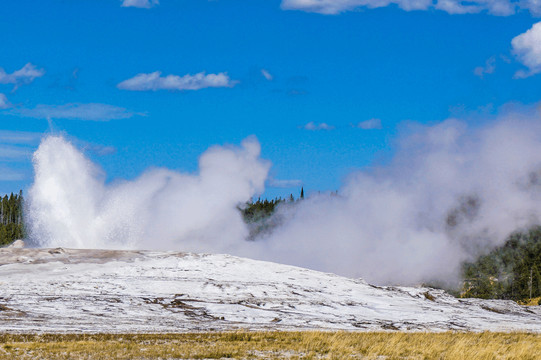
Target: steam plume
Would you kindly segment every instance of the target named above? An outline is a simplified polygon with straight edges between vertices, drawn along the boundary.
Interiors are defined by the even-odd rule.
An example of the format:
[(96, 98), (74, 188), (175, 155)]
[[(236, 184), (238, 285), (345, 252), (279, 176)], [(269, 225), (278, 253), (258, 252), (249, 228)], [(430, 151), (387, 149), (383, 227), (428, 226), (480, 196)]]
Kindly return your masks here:
[(352, 174), (338, 196), (318, 195), (299, 203), (294, 209), (284, 208), (278, 216), (286, 222), (265, 240), (268, 247), (265, 258), (352, 276), (360, 276), (374, 283), (414, 284), (425, 281), (449, 281), (458, 277), (460, 263), (502, 244), (510, 233), (539, 223), (541, 214), (541, 128), (538, 117), (531, 119), (510, 116), (483, 128), (473, 130), (458, 120), (449, 120), (435, 126), (421, 128), (401, 140), (396, 156), (391, 165), (371, 171)]
[(228, 147), (214, 147), (208, 150), (200, 157), (198, 175), (187, 175), (164, 169), (149, 170), (134, 181), (125, 181), (109, 185), (105, 184), (105, 177), (99, 168), (62, 137), (51, 136), (44, 139), (34, 155), (35, 181), (29, 192), (29, 220), (31, 237), (41, 246), (61, 246), (79, 248), (142, 248), (211, 251), (217, 248), (228, 250), (223, 244), (231, 244), (246, 236), (246, 228), (236, 207), (241, 202), (262, 191), (269, 167), (268, 163), (259, 159), (260, 146), (256, 139), (246, 139), (240, 148)]
[(376, 283), (414, 284), (425, 281), (456, 279), (461, 262), (503, 243), (512, 232), (541, 222), (541, 123), (538, 114), (502, 116), (487, 125), (470, 128), (464, 122), (452, 119), (433, 126), (419, 126), (398, 142), (394, 159), (386, 166), (351, 174), (337, 196), (326, 194), (314, 195), (305, 200), (279, 208), (273, 221), (280, 224), (271, 234), (262, 235), (254, 241), (245, 241), (248, 232), (237, 209), (238, 204), (261, 192), (269, 169), (269, 164), (259, 158), (259, 144), (253, 139), (245, 140), (240, 147), (213, 147), (201, 156), (199, 174), (187, 175), (164, 169), (152, 170), (133, 181), (106, 184), (101, 171), (62, 137), (45, 138), (34, 156), (36, 178), (30, 191), (29, 220), (31, 233), (40, 246), (150, 248), (190, 251), (223, 252), (302, 266), (352, 276), (359, 276)]

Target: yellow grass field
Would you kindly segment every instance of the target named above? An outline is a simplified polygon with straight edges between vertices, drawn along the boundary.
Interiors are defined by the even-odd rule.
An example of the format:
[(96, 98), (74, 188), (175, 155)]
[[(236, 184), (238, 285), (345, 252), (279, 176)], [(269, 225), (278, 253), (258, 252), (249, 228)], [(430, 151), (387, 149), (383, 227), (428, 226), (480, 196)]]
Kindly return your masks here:
[(52, 334), (31, 335), (11, 334), (0, 334), (0, 359), (183, 359), (364, 359), (541, 359), (541, 334), (523, 333), (463, 333), (457, 332), (435, 333), (367, 332), (248, 332), (237, 332), (170, 334), (68, 334), (64, 335)]

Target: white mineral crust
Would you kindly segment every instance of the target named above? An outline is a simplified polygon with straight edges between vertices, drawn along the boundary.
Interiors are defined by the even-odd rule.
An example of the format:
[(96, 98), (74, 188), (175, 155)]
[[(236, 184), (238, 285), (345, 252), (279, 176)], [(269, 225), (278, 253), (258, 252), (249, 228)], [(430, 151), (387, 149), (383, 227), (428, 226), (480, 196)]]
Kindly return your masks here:
[(541, 331), (541, 308), (521, 306), (511, 301), (491, 301), (475, 299), (457, 299), (440, 290), (408, 287), (375, 287), (363, 281), (296, 267), (229, 256), (172, 252), (5, 248), (0, 250), (0, 332), (176, 332), (244, 329), (255, 330), (281, 329), (286, 330), (322, 329), (327, 330), (365, 330), (445, 331), (450, 330), (483, 331)]

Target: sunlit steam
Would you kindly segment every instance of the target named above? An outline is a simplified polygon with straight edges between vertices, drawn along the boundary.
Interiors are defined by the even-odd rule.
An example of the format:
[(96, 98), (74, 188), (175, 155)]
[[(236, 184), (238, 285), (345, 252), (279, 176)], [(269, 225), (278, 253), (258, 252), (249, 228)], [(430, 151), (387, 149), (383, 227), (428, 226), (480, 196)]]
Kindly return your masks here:
[(421, 126), (399, 141), (394, 159), (389, 165), (352, 174), (337, 195), (321, 194), (278, 209), (275, 222), (280, 224), (270, 233), (262, 234), (252, 242), (245, 239), (249, 233), (236, 206), (262, 192), (270, 165), (259, 158), (259, 144), (254, 140), (245, 140), (241, 147), (213, 147), (201, 156), (199, 172), (193, 176), (162, 169), (149, 171), (134, 181), (106, 184), (101, 170), (62, 137), (45, 138), (34, 156), (35, 182), (29, 193), (29, 221), (32, 238), (41, 246), (60, 246), (86, 248), (153, 248), (190, 251), (224, 252), (365, 278), (370, 282), (412, 284), (427, 281), (456, 279), (460, 263), (503, 243), (510, 232), (541, 222), (541, 128), (539, 116), (504, 116), (488, 125), (471, 129), (460, 120), (449, 120), (434, 126)]
[(42, 246), (61, 246), (79, 248), (140, 248), (212, 251), (217, 248), (224, 250), (230, 245), (246, 236), (247, 231), (236, 205), (262, 191), (269, 167), (268, 163), (259, 159), (260, 147), (256, 139), (246, 139), (240, 148), (226, 147), (214, 147), (205, 152), (199, 160), (199, 172), (195, 175), (187, 175), (165, 169), (159, 169), (148, 171), (135, 180), (105, 185), (105, 174), (63, 137), (51, 136), (44, 139), (34, 155), (35, 181), (29, 192), (29, 218), (30, 234), (33, 240)]
[(385, 283), (413, 284), (425, 281), (450, 281), (458, 277), (460, 263), (503, 243), (510, 233), (541, 222), (541, 129), (538, 118), (529, 120), (507, 118), (479, 129), (469, 129), (461, 121), (449, 120), (435, 126), (420, 128), (413, 134), (402, 139), (395, 158), (390, 165), (373, 171), (353, 173), (337, 196), (318, 195), (299, 203), (294, 209), (284, 208), (280, 218), (286, 222), (265, 240), (270, 248), (265, 258), (352, 276), (360, 276), (372, 282)]

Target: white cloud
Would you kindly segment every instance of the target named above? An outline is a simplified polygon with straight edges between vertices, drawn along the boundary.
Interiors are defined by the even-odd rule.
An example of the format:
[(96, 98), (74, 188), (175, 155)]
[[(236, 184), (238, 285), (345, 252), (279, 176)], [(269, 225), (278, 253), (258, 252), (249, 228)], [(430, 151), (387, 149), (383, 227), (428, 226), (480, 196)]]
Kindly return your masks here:
[(541, 72), (541, 21), (532, 26), (528, 31), (513, 38), (512, 42), (513, 52), (519, 61), (528, 68), (528, 71), (520, 70), (515, 74), (515, 78), (524, 78)]
[(326, 123), (315, 123), (312, 121), (303, 126), (303, 129), (312, 131), (325, 130), (333, 130), (334, 128), (334, 126), (329, 125)]
[(128, 7), (147, 8), (151, 8), (159, 4), (159, 0), (123, 0), (121, 7)]
[(0, 130), (0, 162), (16, 162), (25, 161), (30, 159), (35, 146), (39, 144), (42, 134), (34, 132), (13, 131), (5, 130)]
[(353, 0), (282, 0), (281, 8), (285, 10), (298, 10), (323, 14), (337, 14), (343, 12), (352, 10), (358, 7), (367, 7), (371, 8), (374, 7), (387, 6), (389, 1), (375, 1)]
[(25, 180), (26, 176), (23, 172), (15, 170), (11, 168), (0, 165), (0, 181), (18, 181)]
[(33, 151), (29, 148), (25, 147), (10, 145), (6, 145), (0, 144), (0, 161), (19, 161), (21, 160), (30, 159)]
[(10, 103), (5, 95), (6, 94), (0, 93), (0, 109), (6, 109), (10, 107), (11, 107), (11, 103)]
[(139, 74), (132, 78), (123, 81), (116, 86), (120, 89), (135, 91), (179, 90), (197, 90), (212, 87), (234, 87), (238, 81), (231, 80), (225, 71), (217, 74), (206, 74), (202, 72), (192, 75), (188, 74), (183, 76), (173, 75), (162, 76), (160, 71), (147, 74), (143, 73)]
[(368, 120), (359, 122), (356, 126), (358, 128), (367, 130), (370, 129), (381, 129), (382, 127), (381, 120), (377, 118), (373, 118)]
[(106, 104), (96, 103), (71, 103), (63, 105), (46, 105), (42, 104), (38, 105), (34, 108), (19, 108), (11, 110), (9, 114), (26, 117), (41, 119), (71, 119), (95, 121), (105, 121), (117, 119), (124, 119), (129, 118), (135, 115), (143, 115), (131, 112), (124, 108)]
[(32, 154), (40, 140), (42, 134), (34, 132), (15, 131), (5, 130), (0, 130), (0, 182), (7, 181), (19, 181), (28, 179), (31, 173), (29, 167)]
[(273, 76), (265, 69), (261, 69), (261, 73), (268, 81), (272, 81), (273, 80)]
[(491, 57), (486, 61), (484, 66), (479, 66), (474, 69), (474, 74), (479, 77), (483, 78), (485, 74), (493, 74), (496, 68), (496, 59), (493, 55), (493, 57)]
[(485, 12), (495, 15), (504, 16), (511, 15), (520, 10), (530, 11), (534, 15), (541, 15), (541, 0), (527, 0), (523, 1), (507, 0), (474, 0), (470, 1), (456, 0), (346, 0), (282, 0), (281, 7), (285, 10), (298, 10), (323, 14), (336, 14), (360, 8), (373, 8), (384, 7), (394, 5), (406, 11), (435, 9), (444, 11), (450, 14), (461, 14)]
[(99, 156), (105, 156), (110, 155), (116, 153), (117, 149), (113, 146), (94, 143), (89, 142), (79, 139), (70, 137), (70, 140), (77, 146), (82, 149), (86, 153), (90, 152)]
[(541, 0), (524, 0), (522, 3), (524, 8), (529, 10), (534, 16), (541, 16)]
[(30, 83), (36, 78), (42, 77), (45, 73), (44, 69), (39, 69), (34, 65), (28, 62), (24, 67), (10, 74), (6, 73), (4, 69), (0, 67), (0, 84), (14, 84), (14, 90), (18, 88), (19, 86)]
[(5, 144), (16, 144), (35, 145), (39, 144), (42, 134), (35, 132), (14, 131), (4, 130), (0, 130), (0, 143)]

